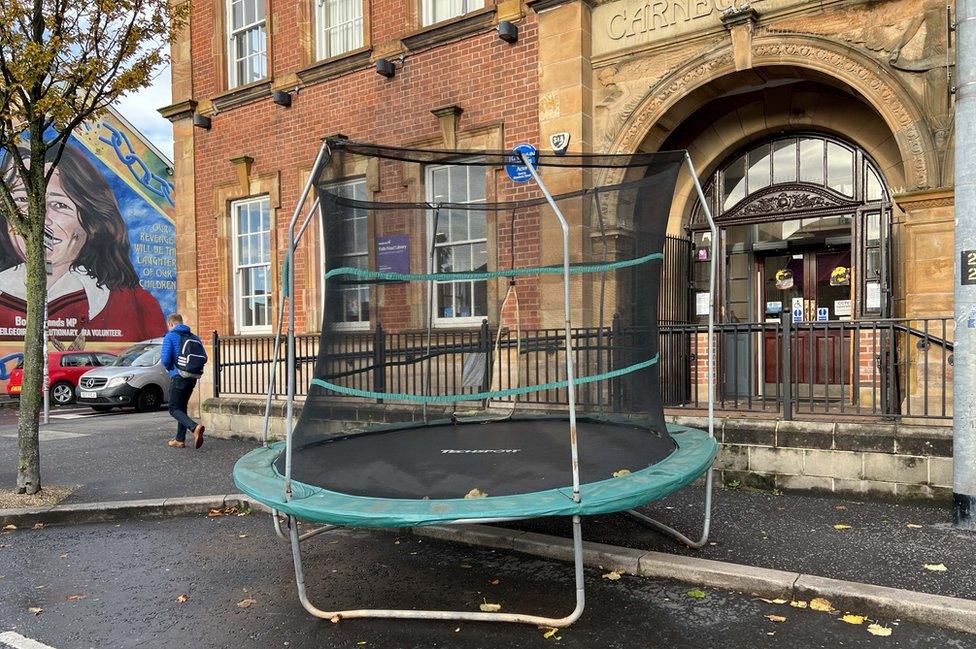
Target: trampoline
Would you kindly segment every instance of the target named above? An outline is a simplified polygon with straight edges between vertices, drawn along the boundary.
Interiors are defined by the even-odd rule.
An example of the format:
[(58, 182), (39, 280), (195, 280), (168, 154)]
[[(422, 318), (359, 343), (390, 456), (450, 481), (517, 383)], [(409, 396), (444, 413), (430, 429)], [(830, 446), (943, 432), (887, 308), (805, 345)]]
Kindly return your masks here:
[[(290, 542), (300, 601), (307, 611), (323, 619), (374, 617), (518, 622), (557, 627), (569, 625), (582, 614), (584, 599), (581, 516), (624, 511), (693, 548), (705, 545), (711, 520), (712, 464), (718, 448), (712, 429), (713, 380), (712, 309), (708, 317), (709, 431), (665, 423), (660, 399), (658, 296), (665, 228), (679, 168), (686, 164), (703, 204), (707, 205), (686, 151), (611, 157), (537, 153), (400, 149), (331, 138), (325, 141), (290, 225), (262, 446), (238, 460), (233, 477), (240, 491), (271, 508), (276, 533)], [(390, 528), (507, 521), (566, 515), (573, 520), (576, 608), (563, 618), (496, 612), (366, 609), (324, 610), (311, 603), (306, 593), (300, 543), (337, 527)], [(363, 264), (327, 266), (322, 334), (315, 357), (299, 356), (294, 342), (295, 304), (291, 296), (296, 248), (314, 215), (320, 214), (325, 257), (358, 236), (350, 221), (430, 225), (428, 273)], [(391, 170), (411, 165), (494, 170), (517, 165), (513, 178), (532, 181), (491, 202), (455, 200), (455, 176), (470, 184), (470, 171), (446, 176), (451, 194), (426, 201), (366, 201), (338, 190), (330, 177), (348, 156), (374, 158)], [(386, 337), (382, 329), (358, 337), (342, 326), (340, 305), (348, 305), (350, 293), (398, 303), (401, 296), (425, 295), (424, 331)], [(701, 538), (691, 539), (635, 509), (680, 490), (704, 475), (706, 484)], [(515, 236), (520, 220), (538, 223), (556, 219), (563, 233), (561, 265), (517, 265)], [(529, 330), (522, 323), (520, 292), (561, 292), (561, 327)], [(285, 342), (287, 393), (284, 442), (268, 442), (269, 421), (283, 337)], [(452, 237), (467, 237), (489, 219), (496, 226), (495, 269), (468, 244), (471, 253), (443, 252)], [(337, 426), (333, 416), (367, 402), (399, 405), (381, 418), (408, 418), (349, 429)], [(539, 173), (546, 166), (588, 170), (603, 183), (583, 184), (554, 197)], [(451, 316), (465, 307), (482, 322), (478, 333), (445, 334), (434, 328), (435, 315)], [(300, 419), (293, 424), (296, 380), (312, 359), (314, 366)], [(611, 250), (608, 233), (624, 225), (634, 231), (633, 241)], [(570, 219), (583, 231), (583, 251), (571, 256)], [(313, 188), (317, 194), (302, 223), (298, 224)], [(300, 534), (297, 521), (320, 525)], [(506, 242), (511, 251), (507, 264), (502, 262)], [(574, 315), (589, 326), (573, 326)], [(714, 266), (709, 290), (714, 298)]]

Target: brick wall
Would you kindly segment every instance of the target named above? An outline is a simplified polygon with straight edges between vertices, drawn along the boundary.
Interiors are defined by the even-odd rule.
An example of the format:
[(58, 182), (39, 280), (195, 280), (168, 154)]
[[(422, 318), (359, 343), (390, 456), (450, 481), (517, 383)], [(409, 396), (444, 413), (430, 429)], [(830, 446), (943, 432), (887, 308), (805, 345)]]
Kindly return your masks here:
[[(278, 250), (283, 250), (289, 218), (295, 207), (303, 181), (325, 134), (343, 133), (352, 139), (399, 145), (440, 138), (438, 119), (429, 111), (449, 104), (463, 108), (457, 131), (499, 126), (506, 149), (521, 141), (539, 141), (537, 31), (534, 13), (519, 21), (520, 40), (512, 46), (498, 39), (492, 26), (464, 38), (409, 54), (393, 80), (378, 76), (371, 67), (301, 88), (293, 97), (293, 107), (285, 109), (264, 98), (215, 113), (210, 131), (195, 130), (194, 155), (198, 295), (200, 331), (227, 331), (230, 273), (229, 263), (211, 252), (220, 234), (215, 212), (220, 210), (216, 187), (236, 182), (237, 168), (229, 160), (242, 156), (253, 158), (250, 177), (278, 173), (281, 204), (274, 217)], [(221, 3), (204, 0), (193, 3), (192, 32), (193, 95), (200, 103), (225, 91), (218, 48), (225, 42), (214, 34), (214, 9)], [(299, 0), (272, 2), (272, 68), (279, 79), (296, 71), (303, 63), (300, 55)], [(402, 36), (410, 22), (408, 1), (378, 0), (371, 3), (372, 42)], [(396, 163), (382, 164), (376, 201), (417, 199)], [(539, 262), (537, 215), (527, 215), (517, 223), (516, 264), (529, 265)], [(385, 289), (379, 317), (387, 329), (407, 327), (410, 296), (402, 289)], [(295, 259), (297, 322), (306, 322), (305, 300), (320, 293), (304, 284), (317, 273), (307, 265), (316, 262), (309, 249), (300, 249)], [(538, 290), (530, 279), (519, 287), (524, 326), (534, 326), (538, 320)], [(520, 193), (489, 173), (488, 195), (516, 196)], [(507, 222), (500, 217), (496, 235), (499, 242), (498, 258), (508, 261), (509, 255), (500, 245), (510, 240)], [(403, 233), (406, 224), (392, 218), (383, 224), (383, 234)], [(420, 254), (424, 246), (414, 240), (410, 252)]]

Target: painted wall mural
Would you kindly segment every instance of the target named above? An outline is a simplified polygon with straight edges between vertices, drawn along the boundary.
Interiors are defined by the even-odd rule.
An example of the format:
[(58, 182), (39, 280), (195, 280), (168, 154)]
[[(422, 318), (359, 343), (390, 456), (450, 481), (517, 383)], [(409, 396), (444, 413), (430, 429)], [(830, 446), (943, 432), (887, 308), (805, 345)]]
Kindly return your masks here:
[[(50, 340), (55, 347), (92, 348), (116, 351), (138, 341), (165, 334), (164, 315), (176, 309), (176, 283), (174, 206), (171, 162), (165, 159), (116, 113), (109, 112), (97, 122), (87, 124), (72, 137), (51, 179), (47, 195), (46, 246), (51, 273), (48, 279)], [(0, 214), (0, 342), (0, 354), (20, 352), (26, 320), (24, 246)], [(8, 159), (0, 160), (0, 172), (13, 188), (15, 198), (26, 201)]]

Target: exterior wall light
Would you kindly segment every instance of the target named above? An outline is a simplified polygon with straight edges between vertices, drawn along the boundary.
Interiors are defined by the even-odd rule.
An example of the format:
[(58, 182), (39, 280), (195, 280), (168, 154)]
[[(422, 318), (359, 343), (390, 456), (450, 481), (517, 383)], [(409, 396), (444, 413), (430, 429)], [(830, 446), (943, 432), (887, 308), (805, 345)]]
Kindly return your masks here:
[(497, 26), (497, 33), (499, 38), (504, 41), (511, 44), (517, 42), (518, 38), (518, 27), (514, 23), (507, 21), (500, 21)]
[(199, 114), (193, 114), (192, 122), (193, 126), (207, 130), (210, 130), (212, 125), (211, 119), (209, 117)]
[(395, 74), (395, 64), (390, 60), (381, 58), (376, 60), (375, 65), (375, 71), (380, 75), (387, 78), (392, 78)]
[(291, 107), (292, 103), (292, 97), (290, 93), (284, 90), (277, 90), (273, 92), (272, 98), (274, 103), (280, 106), (287, 108)]

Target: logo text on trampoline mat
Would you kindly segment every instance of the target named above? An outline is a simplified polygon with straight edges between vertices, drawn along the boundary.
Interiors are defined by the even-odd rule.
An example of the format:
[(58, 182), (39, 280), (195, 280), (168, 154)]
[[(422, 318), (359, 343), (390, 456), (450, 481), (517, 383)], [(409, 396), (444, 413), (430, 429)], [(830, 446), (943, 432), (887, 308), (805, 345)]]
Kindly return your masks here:
[(518, 453), (523, 449), (441, 449), (441, 454), (475, 454)]

